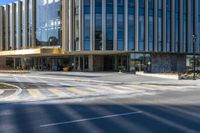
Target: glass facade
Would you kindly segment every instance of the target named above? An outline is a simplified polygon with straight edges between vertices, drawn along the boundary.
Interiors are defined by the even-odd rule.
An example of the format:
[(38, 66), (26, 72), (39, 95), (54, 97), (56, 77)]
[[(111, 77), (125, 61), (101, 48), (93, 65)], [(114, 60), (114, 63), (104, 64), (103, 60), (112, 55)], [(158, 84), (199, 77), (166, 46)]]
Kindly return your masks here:
[[(198, 19), (199, 17), (198, 22), (198, 36), (200, 36), (200, 1), (198, 1)], [(200, 38), (199, 41), (199, 45), (198, 43), (199, 47), (198, 51), (200, 51)]]
[(145, 10), (144, 9), (145, 1), (143, 0), (139, 0), (139, 51), (144, 51), (144, 14)]
[(153, 37), (154, 33), (154, 22), (153, 24), (154, 20), (154, 0), (149, 0), (149, 7), (148, 12), (149, 10), (149, 17), (148, 22), (149, 20), (149, 26), (148, 24), (149, 30), (148, 29), (149, 33), (148, 35), (150, 36), (148, 36), (149, 48), (148, 47), (149, 51), (153, 51), (154, 35)]
[(114, 26), (113, 19), (113, 0), (106, 0), (106, 50), (113, 50), (113, 24)]
[(163, 25), (162, 19), (163, 15), (162, 8), (163, 10), (162, 6), (163, 2), (162, 4), (162, 0), (158, 0), (158, 43), (157, 41), (158, 47), (158, 51), (161, 52), (163, 51), (162, 34), (162, 23)]
[(166, 40), (167, 48), (167, 52), (170, 52), (171, 50), (171, 0), (167, 0), (166, 3), (167, 16), (166, 25), (167, 26), (166, 29)]
[[(72, 51), (80, 51), (81, 47), (80, 43), (83, 44), (83, 51), (92, 51), (93, 45), (95, 50), (103, 51), (103, 43), (105, 40), (105, 50), (112, 51), (117, 50), (121, 52), (127, 48), (127, 51), (134, 52), (137, 46), (140, 52), (156, 52), (153, 46), (157, 46), (158, 52), (164, 52), (163, 41), (166, 37), (166, 52), (172, 52), (173, 48), (177, 52), (181, 52), (181, 46), (183, 46), (183, 52), (191, 54), (193, 51), (192, 35), (194, 34), (194, 28), (197, 28), (200, 36), (200, 2), (198, 1), (199, 12), (198, 27), (195, 27), (194, 21), (195, 17), (194, 14), (195, 4), (194, 0), (166, 0), (166, 13), (163, 12), (164, 8), (163, 0), (157, 0), (155, 5), (155, 0), (116, 0), (118, 1), (110, 0), (73, 0), (73, 33), (71, 33), (73, 36), (72, 47)], [(61, 29), (62, 11), (61, 0), (35, 0), (36, 4), (35, 9), (33, 6), (33, 0), (21, 0), (21, 16), (23, 17), (19, 18), (18, 1), (16, 4), (16, 8), (13, 8), (9, 3), (9, 24), (7, 24), (9, 29), (9, 49), (11, 49), (13, 44), (15, 44), (17, 49), (21, 45), (23, 50), (27, 46), (32, 49), (33, 37), (33, 30), (36, 30), (35, 34), (36, 36), (36, 47), (61, 47), (62, 33)], [(18, 40), (19, 28), (19, 24), (23, 28), (19, 31), (22, 33), (21, 42)], [(17, 14), (15, 20), (16, 22), (15, 27), (13, 27), (13, 11)], [(148, 34), (145, 34), (145, 22), (148, 22)], [(145, 48), (144, 42), (148, 42), (148, 51)], [(36, 20), (31, 20), (34, 18), (33, 13), (34, 9), (36, 14)], [(148, 8), (145, 8), (145, 2), (148, 2)], [(145, 18), (145, 12), (149, 12), (147, 18)], [(164, 23), (163, 19), (165, 14), (166, 14), (166, 20)], [(156, 19), (155, 17), (155, 7), (157, 10)], [(182, 17), (180, 17), (180, 11), (183, 11)], [(11, 42), (13, 41), (15, 36), (17, 42)], [(174, 24), (174, 33), (171, 32)], [(22, 23), (20, 24), (17, 22), (21, 19)], [(183, 7), (180, 7), (181, 2), (183, 2)], [(29, 32), (25, 35), (26, 28)], [(153, 35), (157, 32), (157, 38)], [(190, 9), (191, 14), (187, 14)], [(136, 29), (135, 27), (138, 22), (138, 26)], [(157, 21), (157, 25), (155, 25), (155, 20)], [(191, 8), (187, 6), (191, 4)], [(34, 26), (32, 22), (36, 22)], [(179, 22), (183, 22), (182, 26)], [(25, 42), (26, 38), (29, 42)], [(139, 12), (136, 12), (137, 7)], [(27, 27), (24, 26), (27, 22)], [(172, 45), (172, 40), (175, 43)], [(183, 33), (179, 34), (181, 30)], [(146, 38), (145, 35), (149, 35)], [(199, 48), (200, 46), (200, 40), (199, 42)], [(157, 8), (154, 6), (157, 5)], [(166, 29), (166, 31), (162, 30)]]
[(102, 50), (102, 0), (95, 0), (95, 50)]
[(91, 39), (90, 29), (91, 31), (90, 26), (90, 20), (91, 22), (90, 18), (91, 12), (90, 14), (91, 7), (90, 0), (84, 0), (84, 31), (83, 29), (84, 35), (84, 44), (83, 42), (84, 46), (84, 50), (86, 51), (90, 50), (90, 46), (91, 42), (89, 41), (91, 41), (90, 37)]
[(135, 48), (135, 37), (134, 32), (135, 34), (134, 30), (135, 31), (134, 25), (135, 21), (134, 23), (135, 20), (134, 17), (135, 17), (134, 13), (135, 13), (134, 9), (136, 8), (134, 8), (135, 4), (135, 0), (128, 0), (128, 50), (133, 51)]
[(36, 39), (36, 45), (37, 47), (52, 46), (61, 46), (61, 28), (60, 17), (61, 9), (60, 0), (36, 0)]
[(183, 14), (184, 12), (183, 16), (183, 20), (184, 18), (183, 23), (183, 32), (184, 30), (183, 34), (184, 38), (183, 38), (184, 52), (186, 52), (187, 44), (187, 0), (183, 0)]
[(21, 29), (22, 33), (22, 48), (25, 48), (25, 0), (23, 0), (22, 3), (22, 31)]
[(16, 24), (15, 31), (16, 35), (15, 33), (16, 41), (16, 49), (20, 48), (19, 47), (18, 33), (18, 29), (19, 25), (18, 20), (18, 6), (19, 6), (17, 2), (16, 7), (16, 12), (15, 10), (16, 14), (15, 18), (16, 20)]
[(120, 50), (124, 50), (124, 0), (118, 0), (117, 15), (117, 49)]
[(28, 5), (29, 3), (28, 11), (28, 21), (29, 19), (28, 28), (28, 45), (27, 43), (28, 47), (31, 47), (32, 37), (32, 0), (29, 0), (29, 1)]
[(180, 46), (179, 43), (180, 45), (179, 40), (179, 33), (180, 35), (179, 30), (179, 0), (175, 0), (175, 50), (177, 53), (180, 49)]

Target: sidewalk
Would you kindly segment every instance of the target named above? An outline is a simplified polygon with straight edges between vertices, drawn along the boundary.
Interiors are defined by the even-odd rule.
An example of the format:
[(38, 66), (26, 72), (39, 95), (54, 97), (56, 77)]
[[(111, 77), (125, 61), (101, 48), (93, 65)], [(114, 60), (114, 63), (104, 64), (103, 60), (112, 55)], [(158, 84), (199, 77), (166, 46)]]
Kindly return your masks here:
[(25, 74), (30, 73), (30, 71), (24, 70), (0, 70), (0, 73), (4, 73), (5, 75), (5, 73), (10, 74)]

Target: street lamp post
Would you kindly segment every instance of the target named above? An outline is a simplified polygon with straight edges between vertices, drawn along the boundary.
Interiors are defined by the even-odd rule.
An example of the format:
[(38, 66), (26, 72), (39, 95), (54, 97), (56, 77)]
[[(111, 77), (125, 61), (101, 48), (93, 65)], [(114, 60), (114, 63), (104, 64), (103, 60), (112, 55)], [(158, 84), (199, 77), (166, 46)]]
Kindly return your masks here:
[(193, 80), (196, 80), (196, 45), (197, 39), (197, 35), (192, 35), (193, 39)]

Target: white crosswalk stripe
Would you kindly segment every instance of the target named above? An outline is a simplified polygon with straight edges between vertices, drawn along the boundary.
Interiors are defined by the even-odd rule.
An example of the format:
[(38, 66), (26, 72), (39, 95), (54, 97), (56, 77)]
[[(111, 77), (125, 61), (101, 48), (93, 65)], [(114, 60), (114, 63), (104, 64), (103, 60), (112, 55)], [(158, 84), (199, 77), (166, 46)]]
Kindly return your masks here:
[(32, 97), (37, 99), (40, 98), (38, 99), (43, 99), (47, 97), (43, 94), (42, 93), (40, 90), (36, 89), (27, 89), (27, 90)]
[(70, 97), (71, 95), (66, 93), (59, 89), (55, 88), (50, 88), (52, 89), (47, 89), (58, 97)]

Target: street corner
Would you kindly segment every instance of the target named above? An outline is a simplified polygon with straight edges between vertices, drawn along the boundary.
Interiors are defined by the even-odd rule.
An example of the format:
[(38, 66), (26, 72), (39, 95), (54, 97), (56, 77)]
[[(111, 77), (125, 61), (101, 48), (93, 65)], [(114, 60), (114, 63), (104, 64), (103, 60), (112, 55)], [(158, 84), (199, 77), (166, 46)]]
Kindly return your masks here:
[(22, 89), (19, 87), (15, 85), (7, 83), (0, 83), (0, 100), (2, 101), (6, 101), (13, 98), (14, 97), (18, 95), (22, 92)]

